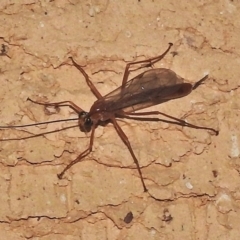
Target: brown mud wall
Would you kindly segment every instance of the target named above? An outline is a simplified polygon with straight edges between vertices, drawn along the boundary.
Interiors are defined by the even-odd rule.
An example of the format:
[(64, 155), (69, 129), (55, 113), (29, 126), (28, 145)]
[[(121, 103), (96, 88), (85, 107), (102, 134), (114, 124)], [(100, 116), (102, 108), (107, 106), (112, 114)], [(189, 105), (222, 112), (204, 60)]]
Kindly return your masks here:
[[(38, 1), (34, 0), (14, 1), (2, 0), (0, 6), (0, 126), (17, 125), (75, 117), (74, 111), (66, 107), (56, 111), (28, 102), (28, 97), (37, 101), (54, 102), (70, 100), (88, 112), (96, 98), (90, 90), (83, 76), (73, 65), (69, 59), (70, 55), (84, 68), (99, 91), (104, 95), (120, 86), (126, 64), (131, 61), (142, 60), (159, 55), (167, 49), (169, 41), (174, 44), (167, 56), (153, 67), (169, 68), (192, 84), (208, 74), (208, 80), (186, 97), (148, 108), (142, 111), (160, 111), (198, 125), (220, 130), (218, 137), (208, 131), (187, 128), (160, 122), (141, 122), (123, 119), (118, 122), (126, 134), (138, 159), (148, 191), (144, 193), (140, 179), (131, 155), (111, 124), (97, 127), (94, 141), (93, 152), (80, 163), (74, 165), (60, 181), (56, 176), (89, 145), (89, 135), (76, 128), (26, 140), (5, 141), (10, 138), (21, 138), (70, 126), (78, 122), (58, 123), (19, 129), (0, 130), (0, 185), (1, 193), (0, 216), (0, 238), (11, 240), (34, 239), (43, 240), (108, 239), (113, 240), (156, 239), (240, 239), (240, 158), (239, 142), (240, 80), (240, 2), (233, 0), (208, 1), (112, 0), (66, 0)], [(131, 78), (140, 72), (132, 72)]]

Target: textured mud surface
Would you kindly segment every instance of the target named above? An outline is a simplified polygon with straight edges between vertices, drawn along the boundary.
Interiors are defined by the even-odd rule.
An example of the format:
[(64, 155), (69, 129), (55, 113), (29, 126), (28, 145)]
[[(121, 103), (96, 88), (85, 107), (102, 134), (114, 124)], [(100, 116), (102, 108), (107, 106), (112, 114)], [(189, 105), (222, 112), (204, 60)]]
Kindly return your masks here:
[[(0, 141), (0, 185), (1, 191), (0, 224), (1, 239), (114, 239), (240, 239), (240, 207), (239, 149), (240, 73), (240, 30), (239, 1), (119, 1), (82, 1), (74, 0), (42, 1), (26, 0), (19, 4), (12, 1), (0, 1), (0, 125), (18, 125), (74, 117), (74, 112), (68, 108), (63, 108), (58, 112), (50, 114), (43, 107), (27, 101), (28, 97), (38, 101), (56, 102), (69, 99), (87, 111), (96, 99), (88, 87), (83, 76), (70, 62), (69, 57), (73, 57), (87, 72), (97, 88), (103, 95), (120, 86), (126, 62), (141, 60), (161, 54), (167, 47), (169, 42), (175, 44), (169, 54), (154, 67), (168, 67), (190, 82), (195, 82), (209, 73), (208, 81), (187, 97), (149, 108), (146, 111), (158, 110), (198, 125), (216, 128), (221, 132), (216, 137), (207, 131), (184, 128), (163, 123), (143, 122), (124, 120), (119, 123), (129, 139), (139, 162), (149, 193), (144, 193), (136, 167), (128, 151), (111, 124), (96, 130), (93, 152), (80, 163), (73, 166), (60, 181), (57, 176), (65, 166), (77, 157), (89, 145), (89, 136), (75, 128), (26, 140)], [(0, 139), (20, 138), (77, 124), (72, 122), (51, 124), (20, 129), (0, 130)]]

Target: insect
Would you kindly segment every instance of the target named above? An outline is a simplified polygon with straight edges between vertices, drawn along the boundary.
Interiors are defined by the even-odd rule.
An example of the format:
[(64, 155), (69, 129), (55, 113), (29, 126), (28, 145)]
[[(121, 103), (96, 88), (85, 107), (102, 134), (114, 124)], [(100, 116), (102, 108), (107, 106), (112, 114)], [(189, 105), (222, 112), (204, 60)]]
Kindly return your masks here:
[(0, 56), (2, 56), (6, 55), (7, 57), (8, 46), (7, 46), (4, 44), (1, 45)]
[(128, 212), (126, 216), (124, 218), (124, 222), (128, 224), (132, 221), (134, 217), (132, 212), (130, 212), (132, 211)]
[[(151, 67), (157, 62), (161, 60), (169, 51), (173, 44), (169, 42), (169, 46), (164, 53), (156, 57), (145, 60), (128, 63), (126, 66), (121, 86), (104, 96), (101, 95), (88, 76), (84, 69), (71, 58), (73, 65), (82, 73), (86, 80), (86, 82), (97, 99), (93, 104), (89, 112), (84, 111), (84, 110), (71, 101), (66, 101), (51, 103), (38, 102), (28, 98), (29, 101), (36, 104), (42, 105), (46, 107), (51, 107), (59, 108), (68, 106), (78, 114), (78, 123), (81, 131), (87, 132), (91, 132), (89, 145), (86, 150), (81, 153), (78, 157), (65, 167), (61, 173), (57, 175), (61, 179), (66, 171), (75, 164), (79, 162), (89, 154), (92, 150), (94, 139), (94, 134), (96, 129), (99, 124), (111, 122), (113, 125), (119, 136), (127, 147), (136, 165), (142, 184), (144, 191), (146, 192), (147, 188), (144, 182), (140, 166), (129, 141), (116, 119), (119, 118), (124, 118), (145, 121), (161, 121), (191, 128), (209, 130), (217, 135), (218, 131), (212, 128), (197, 126), (186, 122), (186, 121), (179, 119), (158, 111), (140, 112), (136, 112), (136, 111), (158, 104), (166, 102), (170, 100), (183, 97), (189, 94), (205, 81), (208, 76), (206, 76), (194, 84), (185, 83), (183, 78), (179, 77), (175, 72), (165, 68), (150, 69), (138, 75), (130, 80), (128, 78), (131, 71), (129, 68), (137, 64), (141, 65), (138, 69), (146, 67)], [(149, 117), (149, 115), (161, 115), (171, 120), (162, 119), (155, 117)], [(7, 126), (4, 128), (13, 127), (20, 127), (18, 126)], [(72, 121), (77, 119), (68, 119)], [(35, 125), (44, 123), (36, 123)], [(31, 126), (31, 124), (23, 126)]]
[(170, 222), (174, 219), (173, 218), (170, 213), (168, 209), (166, 207), (163, 211), (163, 214), (162, 221), (169, 223)]

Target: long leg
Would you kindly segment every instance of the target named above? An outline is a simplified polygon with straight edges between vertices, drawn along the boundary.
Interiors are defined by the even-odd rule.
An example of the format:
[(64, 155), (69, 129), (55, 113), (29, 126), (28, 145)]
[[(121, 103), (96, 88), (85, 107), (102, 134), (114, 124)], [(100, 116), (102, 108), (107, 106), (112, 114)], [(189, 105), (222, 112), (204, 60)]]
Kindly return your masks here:
[(43, 103), (35, 101), (29, 98), (27, 98), (27, 100), (39, 105), (48, 106), (60, 107), (67, 106), (71, 108), (77, 113), (83, 112), (83, 110), (81, 108), (71, 101), (66, 101), (51, 103)]
[[(217, 135), (218, 135), (218, 131), (212, 128), (198, 126), (193, 124), (188, 123), (185, 121), (161, 112), (157, 111), (151, 111), (147, 112), (135, 113), (131, 113), (123, 112), (125, 113), (121, 116), (124, 117), (131, 118), (131, 116), (139, 116), (156, 115), (161, 115), (174, 120), (178, 122), (173, 122), (169, 121), (170, 124), (171, 123), (175, 124), (192, 128), (199, 129), (203, 129), (212, 131)], [(153, 119), (155, 119), (155, 120), (158, 121), (169, 122), (166, 120), (156, 118), (152, 118)], [(135, 118), (137, 120), (142, 120), (145, 119), (140, 117), (137, 119), (137, 117), (132, 117), (132, 119)], [(146, 118), (146, 120), (148, 119), (152, 119), (151, 118)]]
[[(51, 103), (42, 103), (34, 101), (31, 98), (26, 99), (36, 104), (47, 106), (61, 107), (66, 106), (70, 107), (71, 108), (78, 113), (82, 112), (83, 110), (71, 101), (66, 101)], [(75, 62), (71, 56), (70, 58), (72, 61), (74, 66), (79, 70), (80, 70), (83, 75), (84, 76), (87, 83), (91, 90), (98, 99), (104, 98), (103, 97), (100, 93), (96, 88), (92, 82), (89, 78), (89, 77), (82, 67)]]
[(76, 63), (71, 56), (70, 58), (72, 61), (74, 66), (82, 73), (85, 78), (87, 83), (91, 90), (97, 98), (98, 99), (104, 98), (103, 97), (94, 85), (90, 79), (88, 75), (81, 66)]
[(147, 189), (143, 179), (141, 170), (137, 159), (133, 151), (130, 143), (127, 137), (115, 119), (116, 118), (111, 118), (113, 124), (118, 134), (124, 143), (128, 148), (131, 155), (137, 167), (137, 169), (139, 173), (140, 177), (144, 190), (144, 192), (147, 192)]
[(169, 43), (169, 46), (166, 51), (162, 54), (156, 57), (145, 60), (133, 62), (128, 63), (126, 66), (122, 82), (122, 86), (123, 88), (126, 83), (127, 82), (130, 71), (129, 68), (134, 65), (143, 63), (147, 63), (144, 65), (139, 67), (138, 69), (143, 68), (148, 66), (152, 66), (155, 63), (161, 60), (168, 52), (171, 48), (173, 44), (171, 43)]
[(63, 176), (65, 172), (69, 169), (74, 165), (79, 162), (89, 154), (92, 152), (92, 148), (94, 139), (94, 135), (96, 126), (94, 124), (92, 127), (92, 131), (91, 133), (89, 147), (78, 156), (78, 157), (65, 167), (63, 171), (59, 174), (58, 173), (58, 178), (61, 179), (62, 179)]

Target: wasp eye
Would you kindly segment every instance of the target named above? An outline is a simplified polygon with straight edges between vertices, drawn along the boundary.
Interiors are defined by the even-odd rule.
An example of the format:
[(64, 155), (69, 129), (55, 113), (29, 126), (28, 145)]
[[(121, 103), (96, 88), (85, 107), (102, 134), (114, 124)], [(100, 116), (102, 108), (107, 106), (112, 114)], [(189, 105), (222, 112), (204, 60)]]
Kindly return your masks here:
[(87, 117), (86, 119), (85, 117), (85, 124), (87, 125), (91, 125), (92, 123), (92, 122), (91, 118)]
[(79, 113), (79, 124), (80, 130), (84, 132), (88, 132), (92, 130), (91, 129), (93, 123), (90, 117), (87, 112), (82, 111), (82, 112)]
[(84, 118), (87, 114), (88, 113), (83, 111), (79, 113), (79, 117), (82, 118)]

